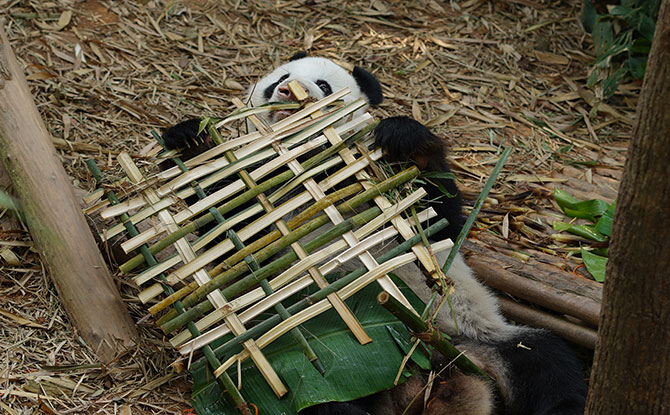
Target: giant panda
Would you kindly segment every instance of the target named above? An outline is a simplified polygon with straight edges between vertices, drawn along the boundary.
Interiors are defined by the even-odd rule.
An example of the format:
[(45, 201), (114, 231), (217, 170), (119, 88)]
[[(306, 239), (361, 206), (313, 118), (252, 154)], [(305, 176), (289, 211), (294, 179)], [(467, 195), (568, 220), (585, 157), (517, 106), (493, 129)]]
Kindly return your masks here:
[[(435, 323), (443, 332), (451, 336), (456, 346), (491, 376), (495, 384), (449, 369), (432, 384), (428, 405), (414, 405), (403, 413), (412, 398), (426, 386), (424, 375), (419, 374), (394, 390), (351, 402), (332, 402), (305, 409), (302, 415), (435, 414), (486, 415), (493, 414), (561, 415), (582, 414), (585, 404), (586, 388), (580, 363), (575, 354), (563, 340), (549, 331), (508, 323), (502, 316), (495, 297), (478, 281), (459, 253), (447, 275), (454, 283), (455, 292), (451, 296), (451, 307), (441, 307)], [(320, 99), (345, 87), (352, 91), (346, 99), (364, 98), (371, 107), (382, 103), (382, 89), (376, 76), (358, 66), (350, 73), (329, 59), (308, 56), (299, 52), (286, 63), (276, 68), (251, 87), (247, 99), (253, 107), (270, 102), (295, 100), (286, 84), (296, 79), (314, 99)], [(382, 147), (387, 161), (411, 161), (426, 171), (449, 172), (446, 143), (416, 120), (403, 116), (382, 119), (374, 132), (376, 145)], [(462, 199), (455, 183), (450, 178), (433, 179), (425, 185), (431, 205), (450, 224), (435, 239), (450, 238), (454, 241), (463, 226)], [(201, 151), (209, 145), (205, 136), (196, 137), (200, 120), (189, 120), (167, 129), (162, 136), (168, 148), (186, 149), (192, 154)], [(425, 302), (431, 297), (431, 288), (426, 285), (426, 279), (415, 265), (408, 264), (395, 272)], [(268, 123), (276, 122), (288, 114), (278, 111), (265, 116)], [(438, 185), (447, 190), (454, 197), (445, 197)], [(448, 252), (437, 258), (443, 264)]]

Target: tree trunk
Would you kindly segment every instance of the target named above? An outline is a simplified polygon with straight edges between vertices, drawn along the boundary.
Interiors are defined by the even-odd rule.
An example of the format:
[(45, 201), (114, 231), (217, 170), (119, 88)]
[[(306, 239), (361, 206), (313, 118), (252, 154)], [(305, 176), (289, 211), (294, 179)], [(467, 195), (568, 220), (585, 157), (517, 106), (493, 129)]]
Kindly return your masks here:
[(611, 249), (603, 295), (603, 304), (586, 414), (670, 414), (670, 213), (670, 63), (670, 0), (664, 0), (661, 6), (638, 107), (638, 111), (624, 171), (615, 215)]
[(65, 309), (82, 337), (98, 354), (103, 361), (110, 361), (123, 346), (130, 346), (137, 336), (134, 326), (118, 293), (74, 195), (71, 183), (60, 162), (30, 92), (22, 70), (18, 64), (2, 27), (0, 27), (0, 156), (11, 178), (22, 205), (28, 227), (46, 265)]

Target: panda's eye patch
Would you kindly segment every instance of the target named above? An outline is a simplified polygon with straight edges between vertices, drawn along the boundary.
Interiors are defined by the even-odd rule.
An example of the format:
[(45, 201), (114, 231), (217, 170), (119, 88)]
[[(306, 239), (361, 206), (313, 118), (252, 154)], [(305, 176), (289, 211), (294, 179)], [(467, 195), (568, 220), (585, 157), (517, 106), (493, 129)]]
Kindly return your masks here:
[(263, 92), (263, 96), (267, 101), (271, 98), (273, 94), (275, 89), (278, 85), (289, 77), (289, 74), (285, 74), (279, 78), (279, 80), (273, 83), (266, 88)]
[(323, 80), (318, 80), (314, 83), (321, 89), (325, 97), (333, 93), (332, 89), (330, 85), (327, 81)]

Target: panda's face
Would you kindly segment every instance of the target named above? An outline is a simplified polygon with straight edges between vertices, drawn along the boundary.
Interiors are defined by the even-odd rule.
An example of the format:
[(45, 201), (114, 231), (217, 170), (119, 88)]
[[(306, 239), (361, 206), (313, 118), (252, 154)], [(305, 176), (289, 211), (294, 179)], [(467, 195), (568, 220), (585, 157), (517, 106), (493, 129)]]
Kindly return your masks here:
[[(318, 100), (347, 87), (351, 92), (342, 99), (350, 101), (363, 97), (369, 103), (374, 105), (378, 103), (373, 100), (361, 90), (367, 85), (360, 85), (361, 80), (355, 76), (362, 71), (369, 75), (364, 81), (370, 82), (369, 79), (373, 79), (376, 87), (379, 91), (374, 90), (381, 96), (381, 90), (374, 76), (357, 67), (353, 75), (327, 58), (313, 57), (303, 57), (281, 65), (250, 88), (249, 97), (249, 105), (256, 107), (271, 102), (297, 101), (288, 87), (288, 83), (294, 80), (298, 81), (311, 98)], [(286, 111), (273, 111), (266, 119), (272, 124), (291, 114)]]

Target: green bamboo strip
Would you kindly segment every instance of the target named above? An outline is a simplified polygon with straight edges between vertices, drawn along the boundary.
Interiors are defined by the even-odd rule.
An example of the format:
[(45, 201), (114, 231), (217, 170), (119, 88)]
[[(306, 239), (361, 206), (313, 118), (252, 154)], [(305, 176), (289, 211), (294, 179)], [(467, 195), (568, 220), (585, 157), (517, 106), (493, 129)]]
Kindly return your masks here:
[[(227, 298), (232, 298), (254, 285), (259, 281), (283, 269), (298, 258), (296, 252), (290, 252), (261, 268), (258, 272), (251, 274), (221, 290), (222, 294)], [(344, 233), (353, 229), (381, 214), (381, 210), (377, 207), (373, 207), (337, 225), (305, 244), (304, 250), (309, 253), (322, 246)], [(208, 283), (199, 287), (182, 301), (187, 307), (205, 298), (208, 293), (218, 288), (229, 281), (221, 281), (220, 277), (216, 276)], [(184, 322), (177, 317), (160, 326), (165, 333), (169, 333), (183, 326)], [(214, 308), (206, 299), (197, 309), (210, 311)]]
[(392, 296), (383, 290), (377, 298), (379, 304), (383, 306), (407, 326), (407, 328), (423, 341), (432, 345), (449, 360), (453, 360), (457, 367), (466, 373), (471, 373), (486, 379), (491, 379), (488, 375), (473, 363), (462, 353), (449, 342), (444, 337), (437, 329), (430, 327), (414, 312), (408, 309)]
[[(366, 344), (372, 341), (352, 312), (336, 294), (328, 296), (328, 300), (355, 337), (362, 344)], [(305, 186), (314, 201), (325, 198), (325, 193), (310, 176), (305, 182)], [(316, 285), (321, 288), (329, 285), (317, 267), (309, 267), (308, 273)], [(262, 193), (256, 198), (268, 215), (278, 212), (273, 203)], [(257, 185), (255, 181), (246, 170), (239, 170), (238, 175), (249, 189), (253, 189)], [(295, 240), (290, 246), (299, 259), (303, 259), (308, 256), (300, 242)], [(275, 222), (275, 226), (284, 236), (291, 232), (283, 218), (279, 217)], [(294, 159), (288, 162), (289, 169), (298, 175), (306, 170)], [(223, 142), (218, 130), (210, 126), (208, 131), (215, 142)], [(280, 157), (289, 150), (276, 143), (272, 143), (272, 146)], [(261, 279), (260, 283), (268, 296), (273, 292), (267, 281)], [(263, 128), (262, 122), (257, 117), (253, 116), (248, 119), (258, 127)], [(229, 162), (234, 162), (236, 158), (232, 151), (224, 153)], [(238, 99), (233, 99), (236, 106), (244, 108), (246, 106)], [(331, 206), (325, 209), (327, 214), (331, 210), (336, 210)], [(288, 315), (284, 310), (284, 314), (279, 312), (280, 316), (286, 315), (288, 319)], [(334, 219), (329, 214), (330, 220)], [(316, 193), (312, 190), (316, 188)]]
[[(299, 344), (306, 356), (312, 364), (321, 374), (325, 374), (325, 368), (318, 357), (300, 331), (297, 327), (290, 331), (295, 341)], [(243, 243), (237, 236), (233, 229), (228, 231), (228, 237), (239, 251), (244, 249)], [(252, 272), (257, 271), (259, 267), (252, 255), (249, 255), (244, 258)], [(212, 206), (209, 210), (218, 223), (222, 223), (226, 220), (219, 211)], [(195, 180), (192, 185), (199, 199), (203, 199), (207, 196)], [(275, 307), (276, 312), (285, 319), (290, 317), (283, 305), (277, 304)], [(189, 171), (182, 161), (177, 156), (172, 159), (182, 172)], [(272, 289), (266, 280), (262, 280), (261, 285), (268, 295), (272, 293)], [(162, 138), (154, 131), (150, 132), (160, 144), (165, 148)]]
[[(381, 182), (337, 206), (338, 211), (343, 214), (348, 214), (355, 213), (357, 207), (371, 200), (375, 197), (381, 195), (385, 192), (417, 177), (420, 173), (417, 167), (413, 166)], [(170, 305), (170, 302), (182, 297), (195, 289), (188, 286), (181, 289), (173, 296), (167, 298), (150, 308), (149, 312), (156, 313)], [(321, 216), (309, 222), (315, 229), (321, 226), (327, 222), (329, 218)], [(313, 214), (308, 207), (307, 211), (301, 213), (289, 221), (289, 228), (292, 228), (293, 221), (303, 220), (303, 215), (305, 216)], [(169, 316), (165, 315), (160, 321), (164, 322), (168, 319), (174, 317), (174, 315)], [(285, 248), (288, 244), (282, 245), (280, 249)], [(219, 269), (215, 269), (212, 273), (216, 273)], [(218, 274), (213, 278), (218, 278)], [(225, 266), (230, 266), (230, 263)], [(321, 202), (317, 202), (317, 205)]]
[[(280, 297), (285, 298), (296, 293), (296, 289), (301, 290), (311, 285), (312, 281), (310, 277), (305, 275), (299, 278), (295, 279), (299, 274), (303, 274), (308, 266), (313, 266), (330, 256), (332, 258), (318, 268), (323, 275), (336, 271), (342, 264), (359, 256), (362, 251), (384, 244), (387, 239), (395, 236), (399, 232), (393, 227), (386, 227), (373, 234), (364, 229), (376, 230), (384, 223), (389, 220), (388, 211), (384, 213), (355, 231), (356, 237), (363, 239), (359, 245), (347, 249), (343, 252), (339, 253), (346, 246), (346, 242), (342, 240), (329, 245), (327, 250), (322, 249), (297, 262), (275, 277), (270, 282), (272, 288), (279, 291)], [(215, 310), (196, 322), (196, 326), (203, 331), (212, 326), (223, 318), (226, 313), (246, 308), (239, 316), (244, 322), (255, 318), (274, 304), (272, 299), (261, 294), (261, 290), (257, 288), (246, 292), (230, 302), (230, 309), (223, 309)], [(230, 332), (226, 327), (218, 326), (192, 342), (201, 345), (207, 344)], [(191, 339), (187, 331), (182, 332), (170, 339), (170, 343), (178, 348)], [(428, 221), (434, 213), (431, 208), (420, 213), (422, 221)], [(449, 241), (450, 247), (454, 244)], [(378, 220), (383, 217), (383, 222)]]
[[(288, 181), (295, 176), (293, 172), (287, 171), (275, 176), (259, 184), (255, 190), (250, 190), (226, 203), (219, 207), (218, 209), (221, 214), (225, 214), (254, 198), (259, 194)], [(155, 254), (161, 251), (186, 235), (211, 222), (214, 218), (208, 213), (180, 228), (180, 230), (167, 236), (149, 247), (151, 253)], [(363, 129), (357, 133), (352, 135), (342, 142), (328, 148), (304, 162), (303, 167), (310, 170), (317, 167), (335, 155), (343, 148), (350, 143), (358, 140), (373, 129), (375, 124)], [(124, 263), (119, 268), (123, 273), (128, 273), (144, 263), (143, 255), (137, 255)], [(307, 178), (293, 179), (286, 185), (292, 188)], [(275, 200), (286, 193), (283, 188), (279, 190), (277, 195), (270, 195), (271, 199)]]
[[(252, 254), (261, 262), (276, 252), (269, 251), (258, 252), (262, 249), (281, 238), (281, 234), (278, 230), (274, 230), (269, 233), (255, 240), (242, 250), (235, 253), (210, 270), (210, 274), (215, 278), (224, 272), (228, 273), (227, 281), (241, 275), (237, 270), (244, 270), (240, 263), (245, 256)], [(191, 283), (179, 290), (176, 294), (165, 299), (151, 307), (149, 311), (153, 314), (160, 312), (168, 306), (175, 300), (184, 296), (197, 288), (197, 284)], [(358, 192), (362, 187), (356, 183), (332, 193), (329, 199), (317, 204), (323, 208), (328, 203), (334, 203), (349, 196)], [(296, 229), (296, 233), (293, 238), (300, 238), (312, 232), (327, 223), (326, 218), (317, 218), (307, 223)], [(313, 211), (302, 213), (296, 216), (289, 221), (289, 227), (293, 228), (301, 224), (320, 210), (313, 210)], [(285, 239), (280, 244), (275, 245), (277, 250), (285, 248), (294, 239)], [(265, 255), (265, 252), (269, 253), (262, 258), (258, 255)]]
[[(327, 287), (320, 290), (300, 300), (287, 308), (288, 313), (295, 314), (308, 306), (318, 302), (323, 299), (329, 294), (338, 291), (366, 273), (367, 269), (364, 266), (336, 280)], [(280, 316), (274, 315), (259, 323), (244, 333), (217, 347), (214, 351), (217, 357), (221, 357), (231, 350), (249, 339), (254, 338), (278, 324), (281, 320)], [(382, 264), (409, 250), (413, 246), (421, 242), (421, 235), (417, 235), (406, 240), (377, 258), (377, 263)], [(446, 227), (448, 223), (447, 219), (442, 219), (424, 230), (425, 236), (430, 237)], [(191, 365), (194, 369), (202, 366), (205, 362), (201, 359)]]
[(465, 222), (461, 231), (458, 236), (450, 253), (442, 268), (444, 274), (446, 275), (456, 255), (459, 251), (473, 224), (484, 202), (502, 169), (512, 149), (508, 147), (503, 150), (503, 151), (500, 157), (483, 188), (471, 212)]
[[(251, 413), (244, 399), (229, 376), (227, 374), (217, 377), (217, 382), (222, 390), (228, 391), (235, 406), (243, 415), (250, 415)], [(211, 368), (216, 368), (220, 366), (220, 362), (213, 352), (209, 345), (203, 348), (204, 356)], [(93, 159), (88, 159), (86, 163), (91, 173), (97, 182), (101, 182), (103, 178), (102, 173)], [(127, 230), (129, 235), (133, 237), (139, 234), (137, 229), (129, 219), (128, 214), (123, 214), (120, 218)], [(143, 255), (145, 255), (147, 263), (154, 266), (157, 262), (155, 258), (149, 251), (147, 246), (145, 244), (140, 248)], [(194, 338), (201, 334), (194, 323), (190, 323), (186, 326)], [(106, 195), (111, 204), (120, 203), (113, 191), (107, 191)], [(176, 312), (184, 313), (184, 308), (181, 302), (176, 302)], [(171, 287), (164, 285), (164, 290), (167, 296), (173, 291)], [(163, 279), (166, 277), (161, 275)]]

